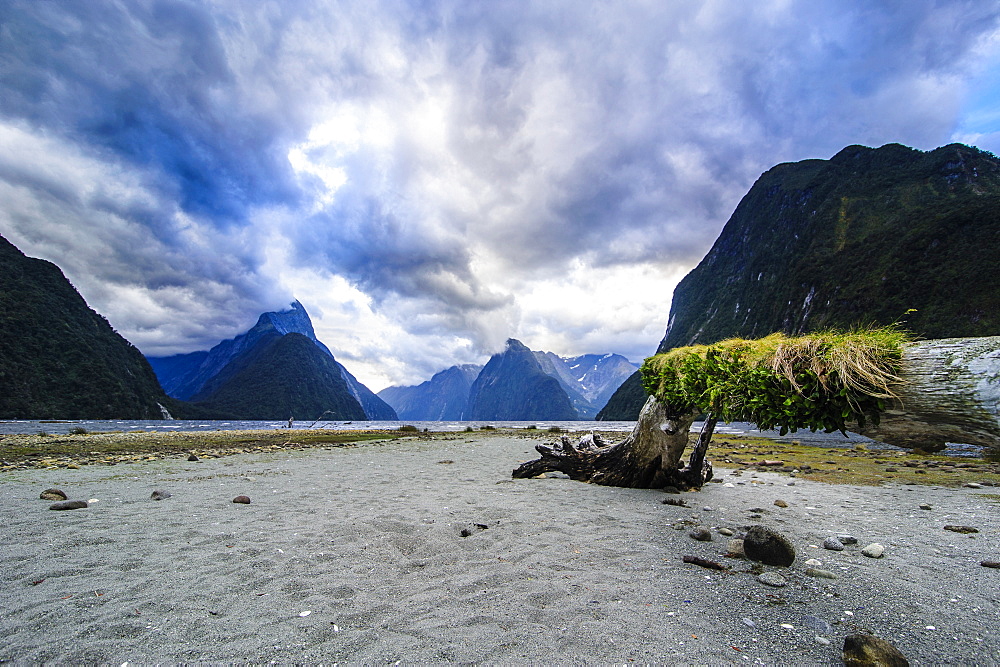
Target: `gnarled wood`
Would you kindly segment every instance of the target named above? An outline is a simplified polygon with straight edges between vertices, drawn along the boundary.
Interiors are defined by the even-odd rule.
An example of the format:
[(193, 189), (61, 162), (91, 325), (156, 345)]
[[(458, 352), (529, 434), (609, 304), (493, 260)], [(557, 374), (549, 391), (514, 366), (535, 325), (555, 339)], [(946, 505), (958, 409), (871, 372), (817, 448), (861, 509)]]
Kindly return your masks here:
[(695, 473), (680, 467), (680, 459), (687, 445), (690, 428), (694, 420), (695, 414), (670, 415), (666, 406), (653, 397), (649, 397), (631, 434), (619, 444), (610, 445), (597, 435), (586, 436), (575, 445), (565, 436), (556, 444), (540, 444), (535, 447), (542, 457), (523, 464), (513, 471), (513, 478), (533, 477), (545, 472), (554, 471), (563, 472), (573, 479), (611, 486), (638, 488), (661, 488), (669, 485), (685, 488), (699, 487), (711, 477), (711, 465), (707, 463)]
[[(902, 383), (895, 389), (899, 399), (891, 402), (878, 427), (869, 426), (861, 431), (864, 435), (898, 446), (936, 451), (950, 441), (1000, 448), (1000, 341), (999, 337), (932, 340), (909, 344), (904, 348), (900, 373)], [(631, 434), (619, 444), (610, 445), (597, 435), (587, 436), (574, 445), (565, 436), (559, 444), (535, 446), (542, 458), (521, 465), (512, 473), (515, 478), (532, 477), (545, 472), (560, 471), (574, 479), (605, 485), (638, 488), (660, 488), (670, 485), (683, 489), (698, 488), (712, 478), (712, 466), (704, 457), (717, 420), (710, 415), (692, 452), (688, 466), (682, 467), (681, 458), (688, 443), (689, 433), (695, 414), (672, 415), (670, 408), (651, 396), (647, 401)]]
[(1000, 444), (1000, 336), (989, 337), (928, 340), (909, 344), (904, 348), (900, 375), (902, 382), (896, 392), (899, 398), (888, 405), (878, 427), (868, 427), (860, 431), (863, 435), (897, 446), (935, 451), (942, 449), (947, 442), (965, 443), (997, 448)]

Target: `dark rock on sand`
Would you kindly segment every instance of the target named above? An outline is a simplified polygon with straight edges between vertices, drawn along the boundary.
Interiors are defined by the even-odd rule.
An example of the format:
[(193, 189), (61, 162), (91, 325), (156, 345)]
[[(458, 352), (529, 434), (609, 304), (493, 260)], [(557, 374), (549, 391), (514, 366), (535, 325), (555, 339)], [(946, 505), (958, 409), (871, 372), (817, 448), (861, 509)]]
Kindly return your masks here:
[(51, 488), (44, 491), (40, 494), (40, 499), (45, 500), (67, 500), (68, 498), (67, 494), (62, 490), (54, 488)]
[(199, 459), (195, 454), (191, 454), (187, 459), (189, 461), (190, 461), (194, 462), (199, 460)]
[(171, 492), (159, 490), (154, 490), (151, 495), (151, 499), (155, 501), (163, 500), (172, 496)]
[(743, 549), (747, 558), (769, 565), (789, 567), (795, 560), (795, 549), (784, 536), (765, 526), (755, 525), (748, 530), (743, 541)]
[(232, 501), (233, 503), (242, 504), (250, 504), (250, 498), (245, 495), (240, 495), (235, 497)]
[(835, 537), (844, 545), (853, 545), (858, 543), (858, 539), (852, 535), (848, 534), (839, 534)]
[(984, 567), (995, 568), (1000, 569), (1000, 561), (994, 560), (985, 560), (981, 561), (980, 565)]
[(844, 545), (838, 538), (834, 537), (829, 537), (824, 540), (823, 545), (825, 549), (836, 551), (840, 551), (844, 550)]
[(859, 633), (845, 637), (843, 652), (843, 661), (847, 667), (908, 667), (909, 663), (903, 654), (890, 643), (882, 639), (867, 634)]
[(757, 578), (759, 582), (772, 587), (784, 587), (787, 583), (784, 577), (777, 573), (768, 571), (760, 574)]
[(692, 529), (688, 534), (689, 537), (699, 541), (712, 541), (712, 533), (707, 527), (699, 526)]
[(943, 529), (950, 531), (962, 534), (978, 533), (980, 531), (978, 529), (970, 526), (956, 525), (945, 525)]
[(57, 502), (48, 507), (51, 510), (71, 510), (75, 509), (86, 508), (90, 505), (85, 501), (77, 500)]

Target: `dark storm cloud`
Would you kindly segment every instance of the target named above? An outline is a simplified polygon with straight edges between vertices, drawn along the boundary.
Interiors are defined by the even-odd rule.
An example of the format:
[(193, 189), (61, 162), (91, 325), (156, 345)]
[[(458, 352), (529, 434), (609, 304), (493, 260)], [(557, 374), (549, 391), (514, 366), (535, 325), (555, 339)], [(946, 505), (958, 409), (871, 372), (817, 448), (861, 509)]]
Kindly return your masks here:
[[(742, 196), (761, 172), (778, 162), (831, 156), (847, 144), (899, 142), (927, 150), (953, 139), (969, 78), (983, 70), (983, 53), (995, 58), (1000, 7), (986, 0), (879, 2), (463, 2), (344, 2), (221, 0), (212, 4), (170, 0), (40, 2), (11, 0), (0, 6), (0, 232), (64, 266), (94, 305), (144, 349), (160, 353), (202, 347), (298, 294), (336, 276), (353, 287), (310, 310), (359, 319), (370, 306), (368, 326), (396, 331), (394, 339), (340, 331), (358, 355), (394, 357), (398, 374), (431, 374), (451, 350), (467, 362), (525, 326), (555, 342), (582, 340), (605, 349), (565, 349), (566, 353), (618, 351), (637, 359), (654, 348), (659, 334), (645, 332), (645, 320), (665, 320), (667, 284), (699, 261)], [(632, 291), (633, 314), (619, 296), (624, 275), (661, 281)], [(560, 294), (559, 279), (568, 293), (590, 295), (589, 302), (542, 305), (540, 294)], [(644, 333), (628, 338), (629, 349), (616, 348), (627, 327)], [(584, 279), (581, 265), (600, 273)], [(615, 327), (603, 323), (615, 307)]]

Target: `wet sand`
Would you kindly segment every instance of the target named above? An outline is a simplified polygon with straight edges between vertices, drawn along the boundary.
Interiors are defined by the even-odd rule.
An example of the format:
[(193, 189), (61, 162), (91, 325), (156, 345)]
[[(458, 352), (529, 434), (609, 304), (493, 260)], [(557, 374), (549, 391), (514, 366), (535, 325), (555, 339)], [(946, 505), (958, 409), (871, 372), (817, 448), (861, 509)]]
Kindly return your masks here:
[[(136, 662), (475, 663), (839, 664), (844, 636), (861, 629), (890, 640), (914, 664), (1000, 664), (1000, 570), (980, 566), (980, 560), (1000, 560), (1000, 505), (994, 489), (830, 485), (776, 474), (716, 470), (721, 482), (682, 496), (690, 508), (666, 505), (661, 491), (598, 487), (561, 478), (510, 480), (511, 469), (534, 456), (532, 439), (505, 433), (479, 433), (340, 448), (244, 454), (190, 463), (182, 458), (113, 466), (0, 473), (0, 601), (0, 660), (21, 662), (114, 663)], [(728, 540), (716, 529), (739, 531), (761, 522), (788, 536), (798, 553), (791, 568), (775, 568), (789, 583), (778, 589), (759, 582), (750, 562), (725, 557)], [(73, 499), (98, 500), (86, 509), (57, 512), (37, 496), (48, 487), (60, 487)], [(852, 533), (860, 542), (838, 553), (821, 548), (824, 537)], [(686, 554), (729, 565), (724, 573), (681, 562)], [(806, 576), (808, 558), (818, 558), (837, 580)], [(698, 542), (687, 536), (692, 524), (713, 528), (713, 542)], [(860, 549), (873, 541), (886, 546), (883, 558), (866, 558)], [(967, 535), (942, 530), (947, 523), (975, 526), (980, 532)], [(149, 499), (157, 488), (173, 494), (162, 502)], [(230, 502), (241, 493), (252, 498), (249, 506)]]

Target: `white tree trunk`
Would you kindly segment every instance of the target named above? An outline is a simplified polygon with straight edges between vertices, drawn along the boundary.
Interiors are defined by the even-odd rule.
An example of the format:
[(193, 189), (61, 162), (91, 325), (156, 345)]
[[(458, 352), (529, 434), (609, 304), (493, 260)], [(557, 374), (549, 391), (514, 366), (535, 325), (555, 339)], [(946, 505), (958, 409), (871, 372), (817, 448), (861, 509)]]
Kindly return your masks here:
[(862, 429), (861, 434), (890, 444), (933, 451), (942, 449), (948, 441), (1000, 448), (1000, 336), (976, 338), (960, 338), (920, 341), (907, 346), (903, 352), (901, 375), (903, 382), (898, 390), (899, 400), (889, 404), (878, 427)]

